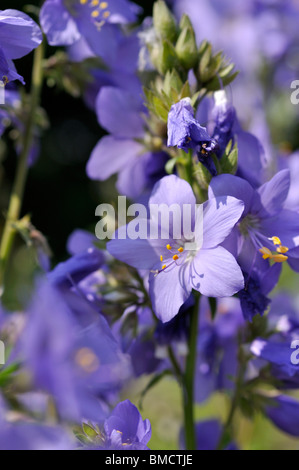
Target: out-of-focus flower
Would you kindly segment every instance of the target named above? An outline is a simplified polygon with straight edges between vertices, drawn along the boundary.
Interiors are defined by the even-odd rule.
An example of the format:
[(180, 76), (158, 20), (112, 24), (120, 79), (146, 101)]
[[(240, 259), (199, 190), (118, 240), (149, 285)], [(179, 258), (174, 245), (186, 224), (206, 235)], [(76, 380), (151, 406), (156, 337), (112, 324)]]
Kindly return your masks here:
[(151, 438), (151, 425), (149, 420), (143, 420), (137, 408), (127, 399), (126, 401), (119, 403), (104, 423), (105, 439), (104, 446), (105, 450), (149, 450), (147, 445)]
[[(97, 96), (101, 88), (107, 86), (113, 86), (125, 90), (136, 95), (142, 95), (142, 85), (137, 75), (139, 51), (140, 46), (138, 36), (134, 33), (126, 34), (116, 25), (111, 25), (104, 28), (102, 32), (102, 48), (100, 56), (103, 62), (102, 66), (96, 67), (91, 66), (89, 71), (91, 78), (86, 84), (84, 92), (84, 97), (87, 104), (90, 108), (95, 109)], [(96, 57), (93, 51), (89, 48), (88, 43), (82, 38), (77, 42), (68, 48), (68, 54), (71, 60), (77, 62)]]
[(232, 141), (233, 146), (237, 141), (238, 149), (238, 166), (237, 175), (245, 179), (255, 187), (259, 186), (263, 181), (264, 171), (267, 163), (262, 145), (256, 137), (252, 134), (243, 130), (239, 122), (235, 108), (229, 101), (225, 91), (221, 90), (214, 94), (215, 104), (212, 113), (213, 120), (215, 124), (212, 137), (216, 144), (215, 152), (219, 158), (221, 158), (229, 142)]
[(59, 414), (66, 419), (70, 419), (78, 422), (83, 418), (92, 419), (96, 416), (105, 416), (105, 408), (101, 402), (101, 396), (115, 388), (126, 378), (129, 371), (127, 359), (122, 355), (116, 342), (104, 318), (92, 309), (86, 300), (75, 294), (64, 292), (63, 296), (45, 280), (38, 287), (28, 313), (28, 323), (22, 339), (22, 348), (27, 368), (32, 376), (35, 386), (49, 393), (54, 399)]
[(200, 317), (201, 318), (200, 333), (197, 346), (197, 359), (195, 383), (196, 385), (196, 400), (200, 403), (209, 398), (215, 391), (234, 390), (235, 384), (231, 377), (236, 377), (238, 366), (238, 333), (245, 324), (240, 307), (240, 302), (236, 299), (224, 299), (219, 301), (216, 316), (214, 322), (211, 321), (207, 299), (203, 298), (201, 302)]
[[(231, 247), (234, 253), (238, 245), (238, 260), (243, 270), (249, 274), (254, 267), (264, 271), (268, 269), (268, 261), (272, 260), (281, 263), (287, 261), (291, 264), (293, 259), (297, 258), (297, 253), (299, 226), (297, 214), (284, 208), (285, 203), (290, 187), (290, 174), (288, 170), (283, 170), (277, 174), (268, 182), (256, 190), (246, 181), (238, 177), (229, 175), (220, 175), (212, 180), (209, 190), (210, 197), (229, 195), (244, 201), (245, 208), (241, 222), (234, 231), (231, 240)], [(225, 246), (229, 248), (229, 243)]]
[(103, 264), (105, 260), (104, 254), (98, 249), (90, 247), (90, 248), (69, 258), (66, 262), (60, 264), (49, 274), (48, 278), (52, 284), (61, 289), (74, 287), (82, 280), (99, 269)]
[(299, 437), (299, 402), (293, 398), (288, 396), (280, 395), (270, 400), (272, 404), (267, 406), (265, 411), (268, 417), (278, 428), (287, 433), (295, 437)]
[(100, 56), (103, 46), (102, 42), (108, 40), (102, 35), (102, 31), (107, 23), (117, 24), (130, 23), (135, 21), (140, 10), (137, 5), (126, 0), (109, 0), (106, 2), (90, 0), (46, 0), (41, 10), (40, 19), (42, 27), (50, 45), (57, 46), (69, 46), (75, 43), (82, 37), (85, 39), (94, 53)]
[(38, 26), (28, 15), (16, 10), (9, 9), (0, 11), (0, 79), (5, 84), (11, 81), (18, 80), (24, 83), (24, 79), (17, 73), (12, 61), (12, 60), (21, 58), (29, 53), (38, 46), (42, 41), (42, 34)]
[(146, 112), (142, 104), (142, 97), (117, 88), (105, 87), (100, 91), (97, 101), (98, 122), (112, 135), (103, 137), (93, 151), (87, 166), (87, 173), (90, 179), (104, 181), (114, 174), (118, 174), (117, 188), (120, 193), (134, 199), (151, 190), (155, 183), (166, 174), (165, 165), (169, 156), (160, 150), (149, 150), (142, 142), (145, 138), (145, 122), (142, 115)]
[(35, 450), (33, 451), (42, 450), (70, 450), (74, 448), (74, 443), (71, 438), (63, 428), (51, 426), (46, 426), (39, 424), (35, 424), (23, 422), (10, 423), (5, 421), (1, 422), (0, 439), (0, 450), (8, 451), (9, 450)]
[[(130, 240), (127, 236), (127, 229), (130, 225), (120, 228), (116, 233), (116, 239), (108, 242), (108, 251), (116, 258), (138, 269), (150, 270), (150, 295), (155, 313), (164, 322), (170, 321), (178, 312), (180, 308), (190, 296), (192, 288), (207, 296), (216, 297), (223, 297), (235, 294), (244, 287), (244, 280), (240, 269), (235, 259), (229, 252), (219, 245), (226, 239), (241, 216), (244, 209), (243, 203), (231, 197), (225, 197), (208, 201), (203, 207), (203, 243), (201, 247), (200, 231), (193, 234), (194, 240), (185, 240), (186, 234), (181, 233), (179, 239), (173, 239), (174, 234), (170, 231), (169, 221), (152, 219), (147, 222), (152, 227), (156, 227), (156, 232), (161, 238), (152, 241), (149, 234), (147, 239)], [(169, 176), (162, 179), (155, 187), (149, 201), (149, 206), (165, 204), (169, 207), (173, 204), (178, 204), (182, 209), (184, 204), (189, 204), (191, 211), (191, 226), (195, 227), (196, 217), (196, 200), (190, 185), (176, 176)], [(162, 233), (169, 233), (170, 240), (161, 237)], [(195, 248), (190, 251), (187, 246), (191, 242)]]
[[(203, 451), (210, 451), (217, 450), (219, 445), (222, 432), (222, 427), (219, 421), (215, 420), (209, 420), (196, 423), (196, 439), (197, 445), (196, 449)], [(237, 450), (236, 444), (232, 443), (224, 450)], [(180, 444), (181, 448), (185, 448), (184, 442), (183, 433), (181, 433)]]

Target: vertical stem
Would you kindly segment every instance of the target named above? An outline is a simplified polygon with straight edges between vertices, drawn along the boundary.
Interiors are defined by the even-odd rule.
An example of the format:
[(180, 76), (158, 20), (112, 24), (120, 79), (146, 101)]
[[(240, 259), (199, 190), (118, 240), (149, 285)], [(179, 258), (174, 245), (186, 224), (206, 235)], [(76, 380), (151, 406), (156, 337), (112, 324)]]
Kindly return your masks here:
[(199, 309), (200, 295), (197, 295), (197, 299), (191, 317), (189, 343), (189, 348), (184, 379), (184, 422), (185, 432), (186, 450), (196, 450), (196, 435), (194, 409), (194, 381), (196, 364), (197, 354), (198, 328), (199, 318)]
[(234, 394), (232, 398), (230, 409), (227, 419), (224, 425), (221, 437), (218, 446), (218, 450), (223, 450), (233, 439), (233, 424), (236, 411), (238, 410), (240, 399), (242, 395), (242, 391), (244, 380), (244, 376), (246, 372), (247, 364), (246, 359), (245, 361), (240, 349), (239, 354), (239, 368), (237, 373), (235, 389)]
[(23, 146), (21, 154), (19, 157), (17, 169), (4, 228), (0, 248), (0, 296), (4, 289), (5, 273), (12, 249), (16, 231), (14, 225), (20, 218), (22, 203), (27, 177), (28, 171), (28, 159), (32, 143), (35, 120), (35, 116), (36, 110), (39, 105), (43, 78), (42, 62), (44, 55), (44, 46), (43, 43), (35, 50), (32, 78), (30, 106), (28, 117), (24, 132)]

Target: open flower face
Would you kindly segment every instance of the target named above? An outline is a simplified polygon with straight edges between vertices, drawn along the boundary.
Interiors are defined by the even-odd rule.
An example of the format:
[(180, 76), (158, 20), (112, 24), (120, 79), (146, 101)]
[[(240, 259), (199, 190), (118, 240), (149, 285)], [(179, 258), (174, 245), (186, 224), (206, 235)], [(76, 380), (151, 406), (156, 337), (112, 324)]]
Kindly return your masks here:
[[(243, 275), (234, 257), (220, 245), (229, 235), (243, 213), (244, 207), (242, 202), (232, 197), (220, 197), (209, 201), (202, 206), (197, 207), (194, 194), (189, 184), (175, 176), (169, 176), (162, 179), (155, 187), (149, 202), (149, 207), (162, 205), (169, 207), (176, 205), (184, 214), (184, 206), (189, 208), (190, 219), (189, 232), (184, 229), (184, 222), (181, 218), (180, 227), (170, 227), (170, 219), (165, 217), (157, 217), (157, 213), (144, 223), (148, 226), (147, 237), (132, 240), (129, 236), (132, 228), (130, 224), (125, 227), (121, 227), (116, 234), (115, 239), (108, 243), (108, 250), (114, 256), (124, 262), (139, 269), (144, 269), (150, 271), (150, 295), (155, 313), (164, 322), (170, 321), (178, 312), (180, 308), (194, 289), (205, 295), (213, 297), (222, 297), (234, 295), (244, 287)], [(158, 237), (152, 237), (158, 233)]]

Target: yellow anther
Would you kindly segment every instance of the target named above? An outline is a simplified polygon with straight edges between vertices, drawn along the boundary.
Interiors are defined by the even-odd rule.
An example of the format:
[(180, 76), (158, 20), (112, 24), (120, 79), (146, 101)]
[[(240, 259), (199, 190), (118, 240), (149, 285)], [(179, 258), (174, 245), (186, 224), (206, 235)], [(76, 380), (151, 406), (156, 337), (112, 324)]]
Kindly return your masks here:
[(100, 365), (99, 360), (92, 350), (88, 348), (83, 348), (79, 350), (78, 350), (76, 354), (75, 359), (76, 363), (85, 371), (89, 373), (93, 373), (94, 372), (98, 369)]
[(102, 9), (106, 9), (108, 7), (108, 3), (106, 2), (101, 2), (100, 5), (101, 10)]
[(178, 252), (183, 253), (184, 250), (181, 246), (178, 250)]
[(160, 261), (163, 262), (163, 256), (161, 254), (160, 259)]
[(165, 270), (167, 266), (165, 265), (163, 265), (162, 268), (162, 270)]
[(94, 10), (91, 14), (91, 15), (93, 18), (97, 18), (100, 14), (98, 10)]
[(110, 16), (110, 12), (108, 11), (107, 11), (103, 13), (103, 18), (105, 18), (105, 19), (109, 17)]
[(170, 244), (169, 244), (166, 246), (167, 250), (171, 250), (172, 248)]
[(80, 0), (80, 2), (83, 6), (84, 5), (88, 3), (88, 0)]
[(116, 432), (122, 435), (124, 433), (118, 430), (116, 430)]
[(288, 248), (283, 246), (279, 246), (277, 249), (277, 252), (281, 254), (284, 254), (288, 252), (289, 250)]
[(174, 255), (173, 258), (174, 261), (177, 261), (179, 259), (178, 255)]
[(263, 259), (265, 259), (265, 260), (270, 258), (271, 260), (272, 258), (272, 253), (268, 248), (264, 247), (263, 248), (259, 250), (262, 255), (263, 255)]
[(275, 244), (273, 245), (281, 245), (281, 241), (279, 237), (275, 236), (269, 239), (270, 240)]
[(100, 3), (99, 0), (92, 0), (91, 2), (91, 6), (95, 7), (100, 5), (98, 4)]
[(282, 263), (288, 260), (288, 257), (282, 254), (278, 254), (280, 255), (273, 255), (272, 258), (274, 262), (278, 263)]

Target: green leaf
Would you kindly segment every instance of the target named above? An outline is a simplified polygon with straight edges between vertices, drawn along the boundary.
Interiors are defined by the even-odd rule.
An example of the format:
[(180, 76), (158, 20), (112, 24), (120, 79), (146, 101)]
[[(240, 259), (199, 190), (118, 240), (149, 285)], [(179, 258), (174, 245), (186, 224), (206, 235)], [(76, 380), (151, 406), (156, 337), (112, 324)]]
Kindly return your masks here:
[(235, 175), (237, 171), (238, 163), (238, 147), (236, 143), (231, 153), (229, 150), (231, 148), (232, 142), (230, 142), (227, 147), (226, 151), (220, 161), (221, 169), (221, 173)]
[(13, 374), (19, 370), (20, 368), (20, 364), (18, 363), (14, 363), (10, 365), (6, 367), (5, 366), (3, 370), (0, 370), (0, 387), (2, 387), (6, 386), (11, 379)]
[(183, 83), (178, 73), (175, 69), (170, 70), (172, 71), (167, 71), (166, 75), (164, 80), (163, 89), (166, 94), (166, 95), (171, 96), (172, 92), (172, 90), (174, 90), (179, 94), (181, 91), (183, 87)]
[(92, 440), (96, 438), (98, 434), (97, 433), (93, 427), (86, 423), (83, 423), (82, 426), (82, 428), (85, 434), (88, 438), (92, 439)]
[(194, 31), (192, 27), (186, 27), (181, 32), (175, 47), (176, 52), (182, 66), (187, 70), (189, 70), (197, 66), (199, 60), (199, 56), (197, 48), (196, 40)]
[(171, 158), (173, 159), (168, 160), (165, 166), (165, 170), (167, 174), (173, 174), (175, 166), (176, 166), (177, 161), (177, 157), (175, 158)]
[(179, 61), (174, 47), (168, 40), (164, 40), (161, 47), (160, 48), (154, 64), (157, 68), (158, 70), (163, 76), (166, 75), (167, 71), (178, 68), (179, 66)]
[(191, 93), (189, 81), (186, 81), (180, 93), (180, 100), (184, 98), (190, 97)]
[[(217, 76), (212, 79), (206, 86), (206, 88), (210, 91), (214, 91), (214, 92), (219, 90), (222, 89), (223, 86), (227, 86), (235, 80), (239, 73), (237, 70), (235, 73), (222, 79), (220, 82), (220, 80)], [(219, 72), (219, 77), (221, 76)]]
[(160, 35), (162, 39), (166, 39), (172, 42), (176, 40), (177, 36), (177, 24), (175, 18), (169, 9), (164, 1), (159, 0), (154, 4), (153, 11), (153, 22), (156, 32)]
[(212, 177), (210, 173), (207, 169), (203, 164), (199, 162), (196, 166), (195, 168), (195, 172), (194, 173), (199, 184), (202, 189), (207, 190), (208, 190)]
[(180, 21), (179, 26), (181, 32), (184, 28), (189, 28), (193, 29), (193, 26), (191, 21), (188, 15), (187, 14), (183, 14)]
[(212, 48), (211, 44), (207, 43), (206, 42), (206, 47), (201, 57), (200, 62), (199, 68), (200, 78), (204, 74), (206, 69), (209, 65), (212, 57)]

